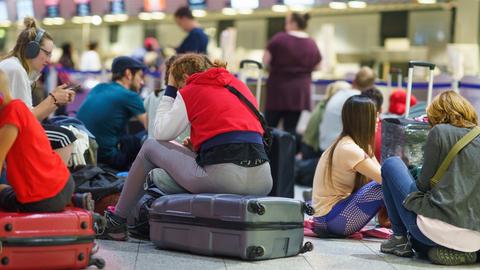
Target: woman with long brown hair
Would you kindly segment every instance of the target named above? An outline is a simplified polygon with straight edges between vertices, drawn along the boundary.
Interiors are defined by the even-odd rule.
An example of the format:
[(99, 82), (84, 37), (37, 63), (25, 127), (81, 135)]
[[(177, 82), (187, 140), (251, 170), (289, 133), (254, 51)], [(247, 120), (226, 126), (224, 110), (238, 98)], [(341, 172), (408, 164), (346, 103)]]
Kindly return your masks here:
[[(473, 129), (478, 129), (478, 117), (474, 107), (464, 98), (453, 91), (446, 91), (437, 96), (427, 108), (427, 115), (432, 128), (429, 133), (424, 150), (424, 160), (421, 172), (418, 179), (414, 179), (405, 165), (400, 158), (394, 157), (387, 159), (382, 166), (383, 192), (394, 235), (380, 246), (381, 251), (403, 257), (410, 257), (414, 255), (413, 249), (418, 252), (425, 253), (433, 263), (449, 265), (476, 263), (477, 253), (480, 248), (480, 176), (478, 168), (478, 159), (480, 155), (480, 137), (476, 137), (462, 148), (458, 148), (457, 142)], [(454, 146), (458, 149), (462, 149), (453, 158), (448, 166), (442, 164)], [(438, 174), (439, 168), (446, 169), (443, 174)]]
[(312, 196), (312, 201), (315, 212), (314, 216), (315, 226), (314, 230), (320, 237), (337, 236), (347, 236), (363, 228), (375, 215), (383, 204), (383, 198), (381, 188), (380, 166), (374, 155), (374, 139), (378, 114), (375, 103), (368, 97), (359, 95), (348, 98), (342, 109), (342, 117), (343, 131), (332, 146), (325, 151), (320, 159), (315, 172)]

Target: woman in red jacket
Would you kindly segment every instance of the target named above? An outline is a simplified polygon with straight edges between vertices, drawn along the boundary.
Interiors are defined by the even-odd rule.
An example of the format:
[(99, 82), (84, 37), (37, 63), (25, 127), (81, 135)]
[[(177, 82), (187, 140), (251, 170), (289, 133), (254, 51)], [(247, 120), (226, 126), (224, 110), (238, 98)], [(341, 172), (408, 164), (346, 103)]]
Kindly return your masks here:
[[(126, 217), (143, 191), (143, 183), (148, 172), (154, 168), (163, 168), (179, 186), (191, 193), (224, 193), (254, 195), (268, 195), (272, 186), (272, 179), (267, 155), (264, 148), (262, 137), (264, 130), (253, 112), (236, 96), (225, 87), (233, 86), (258, 108), (256, 100), (246, 85), (237, 79), (225, 69), (226, 65), (217, 61), (212, 63), (205, 56), (196, 54), (186, 54), (179, 57), (172, 65), (167, 88), (157, 109), (154, 131), (154, 138), (146, 141), (132, 166), (118, 202), (115, 208), (110, 208), (106, 211), (107, 227), (101, 238), (119, 240), (127, 240)], [(184, 142), (184, 146), (171, 142), (186, 129), (190, 129), (191, 137)]]

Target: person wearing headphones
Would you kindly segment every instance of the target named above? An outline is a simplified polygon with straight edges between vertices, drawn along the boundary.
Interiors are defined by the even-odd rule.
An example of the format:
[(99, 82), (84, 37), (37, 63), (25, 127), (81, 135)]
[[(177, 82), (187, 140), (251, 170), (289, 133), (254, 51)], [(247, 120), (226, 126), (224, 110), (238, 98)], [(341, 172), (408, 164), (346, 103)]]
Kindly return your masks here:
[[(68, 86), (64, 84), (57, 87), (42, 101), (33, 107), (32, 98), (32, 89), (39, 78), (42, 70), (49, 64), (54, 45), (52, 36), (44, 30), (36, 26), (36, 21), (30, 17), (26, 17), (24, 20), (25, 29), (18, 35), (16, 43), (14, 47), (0, 62), (0, 69), (5, 73), (9, 80), (9, 86), (13, 98), (22, 100), (32, 112), (36, 118), (40, 121), (45, 119), (60, 106), (65, 105), (73, 101), (75, 94)], [(50, 125), (43, 125), (53, 149), (61, 156), (63, 161), (67, 164), (70, 158), (72, 149), (72, 144), (76, 139), (73, 133), (67, 129), (58, 126)]]

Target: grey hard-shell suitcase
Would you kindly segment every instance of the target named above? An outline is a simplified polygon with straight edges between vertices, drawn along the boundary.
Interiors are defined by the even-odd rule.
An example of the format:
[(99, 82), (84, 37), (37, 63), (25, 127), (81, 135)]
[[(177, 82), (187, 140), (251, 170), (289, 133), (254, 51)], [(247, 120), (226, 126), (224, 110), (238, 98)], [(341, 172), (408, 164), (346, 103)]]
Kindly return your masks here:
[(203, 255), (237, 257), (247, 260), (260, 260), (292, 256), (312, 250), (314, 246), (309, 242), (303, 244), (304, 236), (303, 226), (304, 213), (313, 214), (313, 209), (301, 201), (286, 198), (245, 196), (228, 194), (179, 194), (160, 197), (152, 205), (150, 211), (150, 239), (158, 248), (180, 250)]

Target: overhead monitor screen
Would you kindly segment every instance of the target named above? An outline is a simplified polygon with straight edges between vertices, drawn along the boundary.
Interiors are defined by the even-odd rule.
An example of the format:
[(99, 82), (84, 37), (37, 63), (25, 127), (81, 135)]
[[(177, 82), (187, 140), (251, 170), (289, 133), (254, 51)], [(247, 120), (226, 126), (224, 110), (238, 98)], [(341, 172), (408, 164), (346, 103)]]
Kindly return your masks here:
[(123, 0), (110, 0), (109, 3), (109, 10), (111, 14), (122, 14), (126, 13), (125, 6), (125, 1)]
[(189, 7), (192, 9), (205, 9), (206, 7), (206, 0), (189, 0), (188, 3)]
[(45, 0), (46, 12), (46, 17), (60, 17), (60, 11), (59, 4), (60, 0)]

